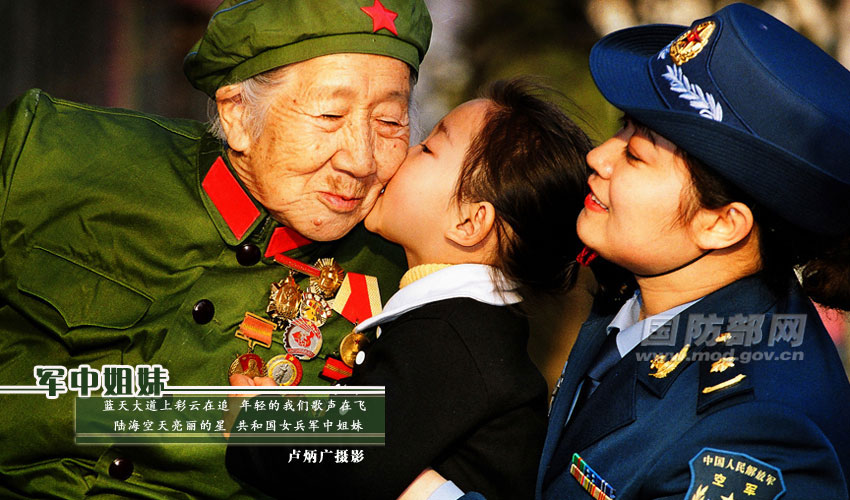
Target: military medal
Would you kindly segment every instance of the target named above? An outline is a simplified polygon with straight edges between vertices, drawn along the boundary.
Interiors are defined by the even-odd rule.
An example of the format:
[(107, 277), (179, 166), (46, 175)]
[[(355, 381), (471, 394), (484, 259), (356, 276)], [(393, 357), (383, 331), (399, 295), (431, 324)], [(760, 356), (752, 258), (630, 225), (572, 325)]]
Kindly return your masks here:
[(267, 364), (267, 368), (268, 376), (272, 378), (279, 386), (292, 386), (296, 385), (300, 382), (303, 373), (300, 361), (294, 356), (290, 354), (284, 354), (273, 357)]
[(244, 319), (235, 333), (236, 337), (247, 341), (249, 349), (252, 350), (257, 343), (267, 348), (271, 347), (272, 338), (272, 334), (276, 326), (276, 324), (249, 312), (246, 312)]
[(358, 332), (352, 332), (345, 337), (344, 337), (340, 344), (339, 350), (341, 359), (348, 367), (353, 367), (355, 363), (356, 355), (368, 345), (370, 341), (366, 335)]
[(288, 353), (302, 360), (309, 360), (314, 358), (320, 351), (322, 344), (322, 334), (318, 327), (306, 318), (298, 318), (294, 320), (291, 320), (289, 325), (283, 333), (284, 344)]
[(333, 298), (339, 289), (343, 281), (346, 272), (331, 258), (326, 258), (318, 260), (315, 266), (319, 272), (319, 276), (310, 276), (310, 287), (311, 291), (322, 296), (323, 298), (328, 299)]
[(251, 378), (266, 376), (266, 367), (261, 357), (253, 353), (247, 353), (238, 357), (231, 365), (228, 373), (228, 377), (237, 374), (241, 374)]
[(288, 320), (294, 319), (300, 314), (301, 300), (301, 290), (291, 273), (284, 279), (271, 285), (269, 304), (266, 311), (273, 320), (281, 327)]
[(329, 304), (318, 294), (310, 292), (304, 292), (302, 296), (300, 312), (302, 318), (305, 318), (312, 322), (318, 327), (322, 327), (333, 312)]
[(349, 272), (344, 275), (343, 281), (332, 305), (333, 310), (353, 323), (357, 324), (381, 312), (382, 308), (381, 304), (380, 291), (376, 277)]

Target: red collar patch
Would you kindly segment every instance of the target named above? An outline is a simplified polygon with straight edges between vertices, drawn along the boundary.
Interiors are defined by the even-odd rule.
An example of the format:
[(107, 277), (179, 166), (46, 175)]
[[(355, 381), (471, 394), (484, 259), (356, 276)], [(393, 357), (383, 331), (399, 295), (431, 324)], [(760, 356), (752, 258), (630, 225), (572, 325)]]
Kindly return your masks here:
[(221, 157), (218, 157), (201, 183), (203, 188), (229, 228), (237, 239), (241, 239), (246, 232), (261, 214), (246, 192), (242, 188)]
[(282, 226), (275, 229), (270, 240), (264, 256), (269, 257), (286, 252), (293, 249), (312, 243), (314, 242), (306, 238), (294, 230), (287, 227)]
[(370, 7), (361, 7), (361, 10), (371, 17), (373, 22), (373, 32), (377, 32), (384, 27), (398, 37), (398, 33), (393, 20), (397, 19), (398, 14), (384, 7), (379, 0), (375, 0), (373, 5)]

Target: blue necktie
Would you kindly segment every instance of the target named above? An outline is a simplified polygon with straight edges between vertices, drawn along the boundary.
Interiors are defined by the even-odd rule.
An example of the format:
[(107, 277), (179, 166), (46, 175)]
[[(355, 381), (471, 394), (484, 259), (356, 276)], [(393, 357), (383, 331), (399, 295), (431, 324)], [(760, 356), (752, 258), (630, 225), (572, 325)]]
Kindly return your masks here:
[(608, 334), (594, 363), (587, 372), (573, 414), (574, 416), (586, 402), (600, 384), (605, 375), (621, 358), (616, 341), (619, 329), (613, 329)]

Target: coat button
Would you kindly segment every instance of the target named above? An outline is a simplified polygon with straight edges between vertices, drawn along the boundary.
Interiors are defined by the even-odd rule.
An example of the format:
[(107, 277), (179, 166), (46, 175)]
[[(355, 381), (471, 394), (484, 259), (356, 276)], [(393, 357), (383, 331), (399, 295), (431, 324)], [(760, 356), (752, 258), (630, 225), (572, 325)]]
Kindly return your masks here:
[(256, 244), (250, 243), (245, 243), (238, 248), (236, 252), (236, 257), (239, 264), (243, 266), (250, 266), (259, 262), (261, 257), (260, 249)]
[(109, 475), (115, 479), (124, 480), (128, 479), (132, 474), (134, 467), (131, 460), (123, 458), (116, 458), (110, 463), (108, 471)]
[(201, 299), (193, 306), (192, 313), (195, 322), (199, 324), (205, 324), (211, 321), (214, 315), (214, 305), (209, 299)]

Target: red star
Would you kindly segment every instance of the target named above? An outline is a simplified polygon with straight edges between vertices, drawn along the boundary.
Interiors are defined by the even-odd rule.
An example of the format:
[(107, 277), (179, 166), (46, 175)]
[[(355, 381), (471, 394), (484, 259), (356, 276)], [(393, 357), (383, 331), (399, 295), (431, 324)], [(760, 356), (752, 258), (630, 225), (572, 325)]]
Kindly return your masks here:
[(361, 7), (361, 10), (371, 17), (373, 21), (373, 32), (376, 32), (383, 28), (387, 29), (398, 37), (398, 33), (394, 24), (394, 20), (397, 18), (398, 14), (384, 7), (379, 0), (375, 0), (374, 4), (370, 7)]
[(688, 33), (687, 40), (690, 42), (700, 42), (702, 41), (697, 30), (698, 29), (693, 29)]

